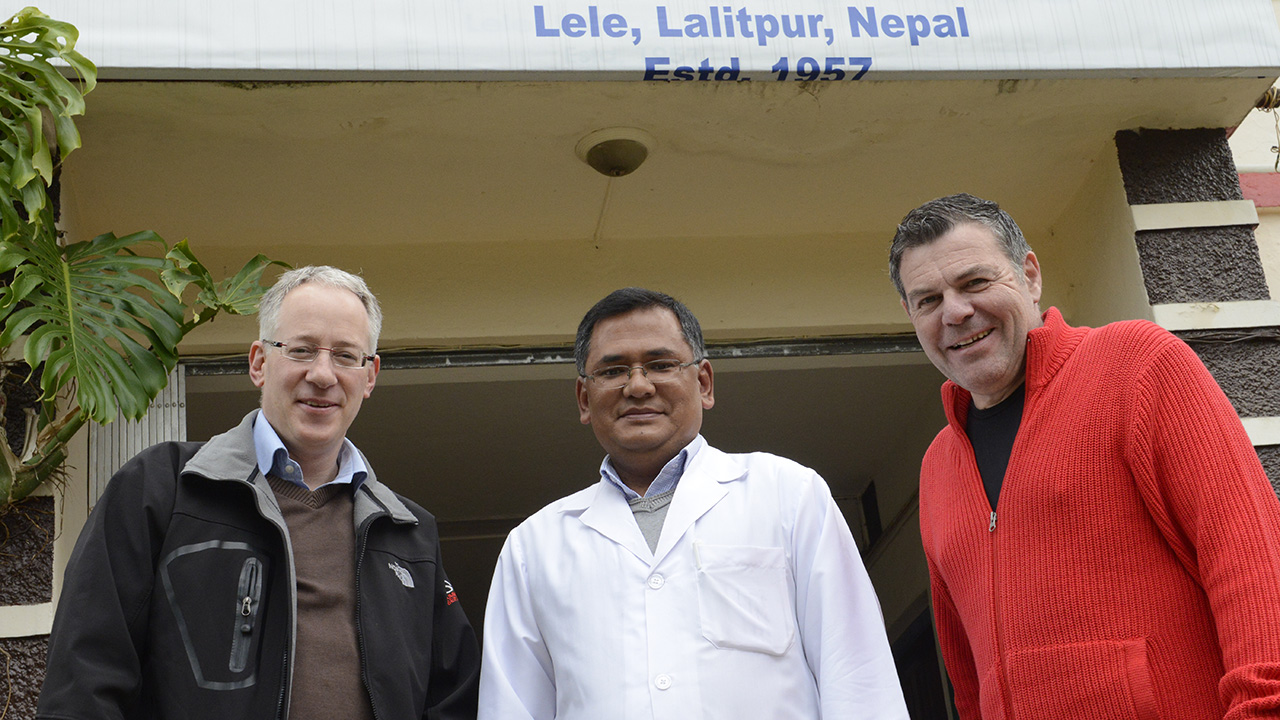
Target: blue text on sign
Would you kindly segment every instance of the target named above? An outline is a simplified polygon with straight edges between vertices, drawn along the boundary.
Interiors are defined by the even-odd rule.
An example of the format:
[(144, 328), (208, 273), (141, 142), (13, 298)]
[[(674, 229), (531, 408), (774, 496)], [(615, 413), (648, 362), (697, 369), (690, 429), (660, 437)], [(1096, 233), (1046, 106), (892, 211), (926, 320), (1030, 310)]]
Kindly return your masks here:
[(942, 38), (969, 37), (968, 24), (964, 8), (958, 6), (954, 16), (946, 14), (934, 15), (931, 20), (927, 15), (911, 14), (904, 16), (892, 14), (881, 14), (877, 23), (877, 13), (874, 6), (866, 6), (862, 9), (850, 6), (848, 12), (851, 33), (852, 37), (861, 37), (864, 32), (869, 37), (879, 37), (881, 33), (890, 38), (898, 38), (908, 34), (910, 45), (917, 46), (922, 38), (932, 36)]

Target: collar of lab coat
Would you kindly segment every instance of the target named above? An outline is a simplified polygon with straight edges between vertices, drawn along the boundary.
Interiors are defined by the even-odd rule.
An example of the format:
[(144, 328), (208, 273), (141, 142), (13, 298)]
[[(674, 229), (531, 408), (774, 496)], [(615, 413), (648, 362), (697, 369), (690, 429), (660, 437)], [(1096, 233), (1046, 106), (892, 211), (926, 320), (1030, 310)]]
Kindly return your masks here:
[(722, 499), (729, 491), (729, 484), (746, 477), (746, 468), (739, 459), (707, 445), (690, 462), (676, 487), (660, 537), (656, 551), (650, 551), (626, 498), (603, 477), (592, 493), (581, 493), (582, 504), (562, 508), (569, 514), (580, 512), (581, 522), (628, 550), (652, 567), (658, 565), (691, 526)]

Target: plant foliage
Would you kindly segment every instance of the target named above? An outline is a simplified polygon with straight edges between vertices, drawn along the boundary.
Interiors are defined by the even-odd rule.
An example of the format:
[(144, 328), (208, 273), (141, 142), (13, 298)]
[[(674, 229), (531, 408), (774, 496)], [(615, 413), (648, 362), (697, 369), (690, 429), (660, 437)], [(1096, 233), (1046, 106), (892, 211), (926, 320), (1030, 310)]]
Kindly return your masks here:
[[(183, 241), (172, 247), (149, 230), (119, 237), (110, 233), (82, 242), (64, 243), (56, 225), (56, 208), (49, 191), (55, 186), (59, 161), (81, 145), (73, 117), (84, 113), (84, 97), (96, 84), (96, 67), (76, 51), (77, 29), (28, 7), (0, 25), (0, 279), (0, 360), (7, 360), (17, 346), (30, 373), (39, 375), (41, 412), (36, 443), (30, 457), (20, 458), (0, 442), (0, 507), (24, 496), (57, 470), (66, 456), (65, 443), (87, 420), (107, 424), (119, 415), (140, 420), (178, 362), (178, 344), (188, 332), (221, 313), (252, 314), (263, 291), (260, 282), (263, 272), (275, 262), (259, 254), (232, 277), (218, 283)], [(54, 66), (60, 60), (71, 79)]]

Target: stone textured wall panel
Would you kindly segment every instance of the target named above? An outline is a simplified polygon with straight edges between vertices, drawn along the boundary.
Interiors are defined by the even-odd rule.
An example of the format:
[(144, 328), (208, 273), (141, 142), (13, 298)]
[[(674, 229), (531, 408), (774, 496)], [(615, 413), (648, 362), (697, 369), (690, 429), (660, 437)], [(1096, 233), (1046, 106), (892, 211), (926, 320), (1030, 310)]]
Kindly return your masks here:
[(1232, 333), (1197, 331), (1176, 333), (1195, 350), (1217, 381), (1241, 417), (1263, 417), (1280, 416), (1280, 391), (1280, 339), (1264, 332), (1237, 331)]
[(1135, 238), (1148, 297), (1151, 304), (1259, 300), (1269, 299), (1269, 292), (1252, 226), (1226, 226), (1222, 227), (1145, 231), (1137, 232)]
[(0, 708), (4, 707), (5, 697), (9, 707), (4, 720), (33, 720), (36, 716), (36, 706), (46, 667), (47, 637), (0, 639), (0, 663), (4, 663), (6, 672), (0, 675)]
[(50, 603), (52, 595), (53, 544), (55, 523), (53, 497), (42, 496), (28, 498), (8, 508), (0, 519), (0, 606)]
[(1132, 205), (1244, 199), (1224, 128), (1188, 130), (1130, 130), (1117, 133), (1115, 139), (1128, 202)]

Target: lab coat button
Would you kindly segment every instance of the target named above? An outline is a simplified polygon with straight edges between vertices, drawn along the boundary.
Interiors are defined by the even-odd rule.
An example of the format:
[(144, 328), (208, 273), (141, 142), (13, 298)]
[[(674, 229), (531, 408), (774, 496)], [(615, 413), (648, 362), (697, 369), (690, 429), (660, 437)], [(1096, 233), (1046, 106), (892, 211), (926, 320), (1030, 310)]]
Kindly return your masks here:
[(648, 580), (649, 587), (656, 590), (661, 588), (665, 584), (665, 580), (661, 574), (653, 574)]
[(671, 687), (672, 681), (671, 677), (665, 674), (658, 674), (654, 681), (655, 686), (660, 690), (665, 690)]

